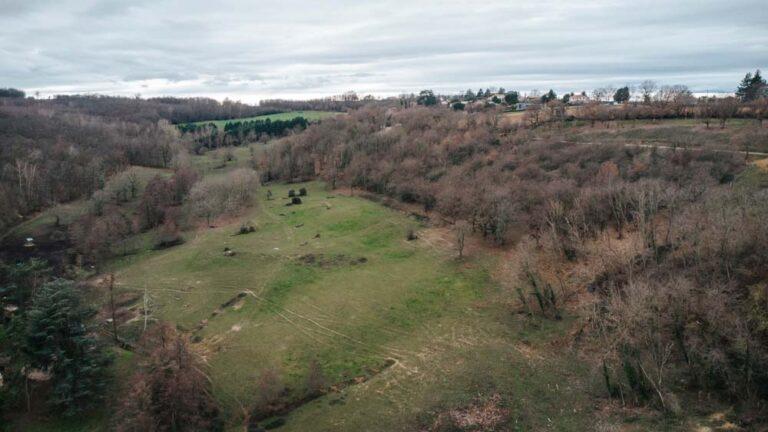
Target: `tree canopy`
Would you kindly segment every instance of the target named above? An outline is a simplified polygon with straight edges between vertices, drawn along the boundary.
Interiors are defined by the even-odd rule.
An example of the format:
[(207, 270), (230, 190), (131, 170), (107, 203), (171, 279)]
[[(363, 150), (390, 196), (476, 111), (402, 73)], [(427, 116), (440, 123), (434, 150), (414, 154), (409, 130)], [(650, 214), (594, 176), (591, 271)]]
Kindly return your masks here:
[(48, 399), (50, 405), (57, 412), (70, 417), (93, 408), (102, 399), (106, 383), (106, 368), (111, 360), (85, 323), (91, 312), (80, 303), (80, 298), (72, 281), (61, 279), (56, 279), (42, 285), (35, 295), (27, 315), (26, 337), (24, 349), (28, 364), (27, 371), (39, 371), (43, 374), (50, 375), (51, 393)]
[(516, 91), (508, 91), (504, 96), (504, 102), (508, 105), (513, 105), (519, 103), (519, 93)]
[(432, 90), (422, 90), (417, 98), (417, 102), (419, 105), (428, 106), (437, 105), (437, 99)]
[(765, 79), (761, 76), (761, 72), (758, 68), (754, 75), (748, 72), (739, 85), (735, 93), (738, 98), (745, 102), (754, 100), (763, 97), (768, 97), (767, 93), (768, 85)]
[(629, 86), (625, 86), (616, 90), (616, 91), (613, 96), (614, 101), (618, 103), (625, 103), (629, 101), (630, 97), (630, 91), (628, 87)]
[(0, 88), (0, 98), (4, 97), (11, 98), (24, 98), (26, 94), (25, 93), (24, 91), (18, 89), (12, 88)]
[(553, 101), (557, 99), (557, 96), (555, 92), (551, 89), (548, 92), (541, 97), (541, 101), (542, 103), (546, 103), (550, 101)]

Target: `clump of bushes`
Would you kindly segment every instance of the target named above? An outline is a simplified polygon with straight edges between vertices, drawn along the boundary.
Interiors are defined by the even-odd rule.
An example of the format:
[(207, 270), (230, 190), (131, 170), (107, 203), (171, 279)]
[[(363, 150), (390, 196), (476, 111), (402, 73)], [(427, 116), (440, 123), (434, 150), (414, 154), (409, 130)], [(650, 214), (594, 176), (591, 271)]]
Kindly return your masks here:
[(288, 197), (291, 198), (296, 196), (296, 194), (295, 190), (291, 189), (288, 192)]
[(305, 196), (307, 195), (307, 191), (306, 188), (303, 187), (299, 189), (299, 196)]
[[(632, 277), (601, 275), (600, 284), (611, 288), (596, 290), (597, 303), (590, 321), (596, 344), (604, 349), (602, 375), (609, 394), (627, 401), (652, 404), (665, 411), (675, 413), (680, 409), (675, 392), (698, 389), (746, 400), (768, 398), (768, 336), (764, 322), (766, 303), (764, 295), (754, 295), (765, 290), (768, 261), (768, 229), (764, 222), (768, 217), (768, 208), (761, 194), (734, 192), (719, 188), (710, 191), (696, 202), (682, 209), (674, 209), (680, 214), (674, 218), (670, 212), (662, 225), (670, 226), (671, 233), (653, 233), (652, 228), (644, 228), (641, 214), (635, 220), (644, 253), (632, 268)], [(656, 253), (660, 246), (669, 251), (664, 254)]]
[(295, 196), (291, 198), (291, 204), (294, 205), (298, 205), (302, 204), (302, 199), (297, 196)]
[(250, 223), (243, 223), (239, 228), (237, 234), (239, 235), (243, 235), (255, 232), (256, 228)]
[(194, 215), (205, 219), (209, 226), (216, 217), (226, 214), (232, 215), (241, 211), (255, 202), (254, 198), (258, 188), (259, 182), (256, 172), (250, 169), (242, 168), (233, 171), (225, 176), (221, 177), (206, 178), (198, 182), (193, 186), (187, 203)]
[(152, 249), (159, 250), (166, 249), (172, 247), (183, 244), (184, 240), (179, 231), (177, 227), (171, 224), (166, 224), (161, 228), (159, 232), (155, 243)]

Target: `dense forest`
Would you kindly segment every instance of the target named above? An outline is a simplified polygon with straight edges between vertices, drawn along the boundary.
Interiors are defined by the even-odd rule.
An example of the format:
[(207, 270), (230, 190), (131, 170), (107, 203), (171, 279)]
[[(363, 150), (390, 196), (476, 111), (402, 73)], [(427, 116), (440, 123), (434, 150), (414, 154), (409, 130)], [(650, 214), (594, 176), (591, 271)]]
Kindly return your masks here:
[(191, 123), (178, 125), (179, 130), (184, 134), (189, 136), (194, 143), (193, 150), (196, 154), (209, 149), (230, 146), (238, 146), (255, 141), (264, 141), (272, 137), (282, 136), (292, 131), (298, 132), (307, 127), (309, 121), (303, 117), (298, 117), (288, 120), (251, 120), (227, 122), (221, 132), (215, 123), (199, 124)]

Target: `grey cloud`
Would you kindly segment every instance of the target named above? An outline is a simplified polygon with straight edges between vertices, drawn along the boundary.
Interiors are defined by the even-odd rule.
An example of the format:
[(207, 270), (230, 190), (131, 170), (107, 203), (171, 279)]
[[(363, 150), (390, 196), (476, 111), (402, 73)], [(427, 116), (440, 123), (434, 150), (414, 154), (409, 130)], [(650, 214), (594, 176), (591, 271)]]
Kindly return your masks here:
[(649, 78), (666, 82), (685, 83), (698, 88), (732, 88), (747, 70), (768, 66), (768, 11), (763, 0), (718, 1), (714, 0), (599, 0), (592, 2), (541, 0), (467, 2), (458, 0), (387, 1), (319, 0), (222, 0), (214, 7), (202, 0), (83, 0), (35, 1), (0, 0), (4, 12), (0, 17), (0, 86), (15, 86), (44, 93), (86, 91), (120, 94), (201, 94), (253, 101), (263, 98), (331, 94), (351, 88), (364, 93), (393, 94), (428, 87), (447, 92), (492, 85), (523, 90), (546, 87), (575, 90), (608, 84), (617, 85)]

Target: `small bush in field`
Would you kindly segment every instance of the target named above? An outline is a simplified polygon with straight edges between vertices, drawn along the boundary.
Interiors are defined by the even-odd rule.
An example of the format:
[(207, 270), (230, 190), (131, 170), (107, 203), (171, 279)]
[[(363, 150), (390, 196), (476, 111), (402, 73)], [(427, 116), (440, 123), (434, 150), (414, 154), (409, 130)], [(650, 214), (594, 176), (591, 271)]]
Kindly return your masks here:
[(255, 232), (255, 228), (252, 224), (248, 223), (243, 223), (240, 227), (237, 234), (243, 235)]
[(291, 189), (288, 192), (288, 197), (291, 198), (296, 196), (296, 194), (295, 190)]
[(291, 198), (291, 204), (296, 205), (302, 204), (302, 202), (301, 198), (295, 196)]
[(299, 189), (299, 196), (305, 196), (307, 195), (307, 191), (306, 188), (303, 187)]

